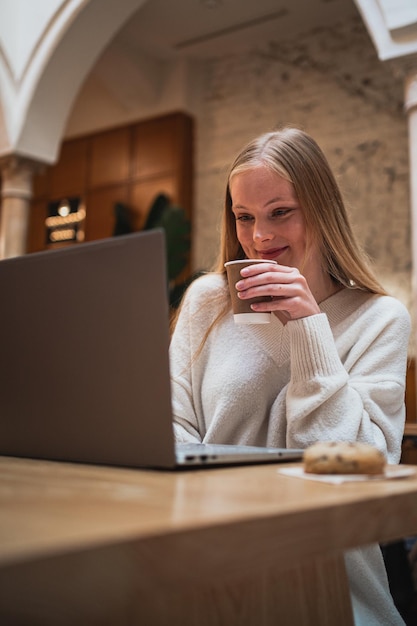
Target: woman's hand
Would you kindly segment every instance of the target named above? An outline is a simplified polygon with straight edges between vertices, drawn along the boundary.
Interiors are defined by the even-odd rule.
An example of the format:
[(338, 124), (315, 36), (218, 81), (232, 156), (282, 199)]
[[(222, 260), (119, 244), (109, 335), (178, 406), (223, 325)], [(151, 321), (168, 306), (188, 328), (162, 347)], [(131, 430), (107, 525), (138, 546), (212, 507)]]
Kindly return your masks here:
[(289, 320), (294, 320), (320, 313), (320, 309), (310, 289), (306, 279), (297, 268), (289, 267), (271, 263), (261, 263), (247, 266), (241, 270), (242, 279), (235, 283), (239, 298), (244, 299), (263, 296), (270, 299), (264, 302), (254, 303), (250, 306), (255, 312), (273, 312), (284, 323)]

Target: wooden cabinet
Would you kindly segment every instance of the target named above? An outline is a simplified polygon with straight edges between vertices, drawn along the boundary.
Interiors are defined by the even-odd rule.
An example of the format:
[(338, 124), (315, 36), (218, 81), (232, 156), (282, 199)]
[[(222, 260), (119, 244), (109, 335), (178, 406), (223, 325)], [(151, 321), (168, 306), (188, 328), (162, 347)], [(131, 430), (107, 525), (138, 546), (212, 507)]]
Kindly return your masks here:
[(168, 195), (172, 202), (182, 207), (191, 221), (192, 216), (193, 148), (193, 126), (191, 117), (182, 112), (168, 115), (69, 140), (63, 142), (58, 162), (34, 179), (34, 197), (32, 202), (27, 245), (27, 251), (32, 252), (62, 244), (48, 244), (45, 224), (49, 203), (68, 197), (79, 197), (84, 204), (86, 212), (85, 225), (85, 241), (113, 236), (115, 224), (115, 203), (121, 203), (128, 206), (133, 230), (142, 229), (148, 212), (155, 198), (161, 193)]
[(88, 150), (89, 152), (89, 141), (83, 137), (77, 140), (64, 142), (61, 147), (60, 157), (56, 165), (50, 168), (43, 177), (43, 191), (42, 196), (36, 193), (38, 188), (36, 178), (35, 181), (35, 198), (44, 198), (48, 200), (57, 200), (63, 197), (80, 195), (85, 190), (87, 181), (87, 174), (89, 167)]

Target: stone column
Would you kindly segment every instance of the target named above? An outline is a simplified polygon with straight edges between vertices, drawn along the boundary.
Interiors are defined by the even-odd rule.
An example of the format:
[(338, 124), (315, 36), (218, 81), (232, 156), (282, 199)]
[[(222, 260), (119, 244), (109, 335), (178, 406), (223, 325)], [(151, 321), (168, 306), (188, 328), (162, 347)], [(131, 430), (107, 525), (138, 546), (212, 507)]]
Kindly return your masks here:
[(10, 156), (0, 160), (1, 182), (0, 244), (0, 259), (22, 255), (26, 252), (26, 248), (29, 220), (30, 203), (32, 196), (32, 176), (39, 166), (36, 162), (16, 156)]

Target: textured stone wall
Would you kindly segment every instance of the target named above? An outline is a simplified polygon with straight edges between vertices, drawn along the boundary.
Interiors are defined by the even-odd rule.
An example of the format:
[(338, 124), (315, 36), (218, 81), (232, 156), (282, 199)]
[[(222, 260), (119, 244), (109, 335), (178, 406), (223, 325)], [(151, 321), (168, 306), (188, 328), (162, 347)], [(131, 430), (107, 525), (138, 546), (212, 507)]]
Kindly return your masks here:
[(308, 32), (291, 41), (270, 41), (249, 53), (209, 61), (205, 66), (203, 106), (197, 121), (196, 156), (194, 255), (194, 269), (208, 268), (215, 261), (218, 248), (218, 225), (223, 202), (226, 175), (231, 162), (244, 143), (258, 134), (286, 124), (299, 126), (314, 136), (325, 152), (339, 180), (357, 235), (373, 261), (379, 277), (387, 289), (411, 308), (411, 259), (407, 120), (403, 108), (403, 79), (396, 77), (387, 65), (379, 61), (372, 43), (360, 18), (340, 24), (332, 30), (324, 29)]

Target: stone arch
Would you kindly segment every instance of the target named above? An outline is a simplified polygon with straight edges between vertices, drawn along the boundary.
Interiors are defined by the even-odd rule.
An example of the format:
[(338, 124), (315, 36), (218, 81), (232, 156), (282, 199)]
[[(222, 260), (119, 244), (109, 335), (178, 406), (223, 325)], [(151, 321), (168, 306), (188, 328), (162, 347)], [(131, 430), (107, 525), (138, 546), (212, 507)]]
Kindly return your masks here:
[(25, 71), (12, 77), (3, 49), (1, 57), (0, 88), (2, 84), (0, 120), (0, 152), (2, 156), (15, 155), (48, 163), (55, 162), (68, 115), (82, 83), (106, 46), (121, 27), (146, 0), (68, 0), (57, 3), (56, 9), (33, 49)]

